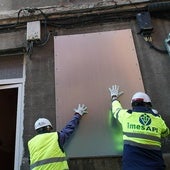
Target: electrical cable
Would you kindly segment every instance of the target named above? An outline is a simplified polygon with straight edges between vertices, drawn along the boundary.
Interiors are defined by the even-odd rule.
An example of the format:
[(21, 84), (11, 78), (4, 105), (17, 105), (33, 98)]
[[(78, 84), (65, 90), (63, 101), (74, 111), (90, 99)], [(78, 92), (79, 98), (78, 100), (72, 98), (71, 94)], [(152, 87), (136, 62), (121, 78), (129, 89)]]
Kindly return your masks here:
[(158, 2), (152, 3), (148, 5), (148, 11), (152, 12), (165, 11), (169, 11), (170, 9), (170, 1), (166, 2)]
[(148, 45), (149, 43), (150, 48), (151, 48), (159, 52), (159, 53), (168, 54), (168, 51), (166, 50), (160, 49), (157, 47), (151, 42), (147, 41)]
[(33, 9), (28, 9), (29, 11), (33, 11), (33, 12), (37, 11), (41, 11), (39, 12), (43, 15), (44, 19), (44, 33), (45, 31), (44, 36), (42, 41), (34, 41), (34, 45), (37, 46), (44, 46), (48, 41), (51, 34), (51, 33), (47, 31), (47, 21), (48, 17), (47, 16), (41, 9), (37, 8), (31, 8)]
[(39, 42), (40, 41), (35, 41), (35, 46), (43, 46), (49, 41), (51, 33), (49, 32), (44, 40), (45, 41)]
[(33, 41), (27, 41), (26, 53), (29, 58), (31, 59), (31, 56), (33, 52)]
[[(151, 3), (147, 5), (147, 10), (152, 13), (152, 16), (157, 18), (164, 19), (164, 20), (167, 19), (169, 20), (170, 18), (170, 1), (166, 1), (168, 2), (157, 2)], [(161, 12), (161, 16), (160, 14)]]
[(150, 35), (145, 36), (143, 35), (144, 40), (146, 41), (150, 48), (151, 48), (160, 53), (164, 54), (168, 54), (168, 51), (164, 49), (161, 49), (155, 46), (152, 42), (152, 36)]
[(47, 31), (47, 19), (48, 19), (46, 15), (41, 9), (37, 8), (25, 8), (20, 10), (19, 9), (17, 23), (19, 23), (20, 14), (22, 11), (26, 11), (30, 14), (34, 14), (37, 11), (39, 11), (44, 18), (44, 23), (42, 22), (40, 23), (44, 24), (44, 33), (43, 40), (33, 40), (27, 41), (27, 54), (30, 59), (31, 59), (31, 56), (33, 52), (33, 47), (36, 46), (44, 46), (48, 41), (50, 37), (51, 33)]
[(122, 17), (121, 13), (114, 14), (110, 13), (102, 14), (103, 15), (98, 14), (94, 14), (86, 16), (82, 16), (76, 17), (78, 16), (66, 18), (64, 20), (60, 19), (57, 20), (51, 19), (48, 20), (47, 25), (58, 28), (73, 28), (79, 26), (79, 27), (87, 25), (99, 23), (118, 22), (127, 22), (131, 19), (134, 19), (135, 17), (136, 12), (134, 10), (133, 14), (128, 13), (128, 10), (127, 13), (126, 11)]
[(20, 9), (17, 14), (17, 22), (13, 24), (8, 25), (4, 25), (0, 27), (0, 30), (4, 30), (9, 29), (7, 30), (14, 29), (18, 26), (23, 25), (25, 24), (23, 23), (19, 23), (20, 16), (21, 12), (25, 9)]

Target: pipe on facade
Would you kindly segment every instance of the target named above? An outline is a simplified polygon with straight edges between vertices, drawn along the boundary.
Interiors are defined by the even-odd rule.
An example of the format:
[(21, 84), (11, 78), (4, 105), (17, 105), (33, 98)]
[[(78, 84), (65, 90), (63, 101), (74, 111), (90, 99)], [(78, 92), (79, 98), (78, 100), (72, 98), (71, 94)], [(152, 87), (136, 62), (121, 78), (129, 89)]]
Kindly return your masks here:
[(148, 5), (148, 11), (153, 12), (163, 11), (167, 11), (170, 10), (170, 1), (166, 2), (160, 2), (152, 3)]

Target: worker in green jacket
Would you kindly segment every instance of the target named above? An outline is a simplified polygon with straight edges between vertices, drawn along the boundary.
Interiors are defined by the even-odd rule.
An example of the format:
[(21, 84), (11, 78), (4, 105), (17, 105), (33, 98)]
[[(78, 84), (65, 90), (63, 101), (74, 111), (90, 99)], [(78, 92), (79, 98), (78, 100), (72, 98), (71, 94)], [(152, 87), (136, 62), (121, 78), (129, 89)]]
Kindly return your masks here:
[(67, 170), (69, 169), (67, 161), (66, 153), (64, 151), (64, 144), (67, 142), (71, 135), (76, 129), (82, 116), (86, 113), (87, 113), (87, 107), (83, 104), (79, 104), (77, 109), (74, 109), (75, 113), (73, 117), (67, 124), (60, 132), (51, 132), (53, 128), (51, 123), (48, 119), (44, 118), (39, 118), (35, 123), (34, 127), (36, 131), (38, 134), (28, 141), (28, 146), (30, 157), (30, 169), (33, 170)]
[(120, 86), (114, 85), (110, 88), (109, 88), (111, 96), (112, 102), (112, 112), (114, 117), (121, 123), (123, 132), (123, 139), (124, 143), (123, 154), (123, 170), (164, 170), (165, 166), (161, 150), (161, 137), (167, 137), (170, 133), (168, 128), (158, 112), (152, 108), (152, 104), (150, 98), (146, 93), (140, 92), (135, 93), (132, 98), (131, 102), (132, 108), (131, 110), (123, 109), (117, 98), (124, 92), (118, 90)]

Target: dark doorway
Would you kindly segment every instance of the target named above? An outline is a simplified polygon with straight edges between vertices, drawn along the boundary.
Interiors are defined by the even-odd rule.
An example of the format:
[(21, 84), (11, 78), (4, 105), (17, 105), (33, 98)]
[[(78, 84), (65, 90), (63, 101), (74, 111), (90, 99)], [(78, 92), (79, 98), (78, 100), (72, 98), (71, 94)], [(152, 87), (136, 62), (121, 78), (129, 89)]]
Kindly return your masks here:
[(14, 164), (15, 146), (16, 126), (17, 107), (18, 89), (19, 88), (12, 88), (10, 89), (4, 89), (0, 90), (0, 110), (1, 108), (0, 117), (0, 160), (1, 164), (0, 165), (0, 169), (7, 170), (13, 170), (14, 168)]

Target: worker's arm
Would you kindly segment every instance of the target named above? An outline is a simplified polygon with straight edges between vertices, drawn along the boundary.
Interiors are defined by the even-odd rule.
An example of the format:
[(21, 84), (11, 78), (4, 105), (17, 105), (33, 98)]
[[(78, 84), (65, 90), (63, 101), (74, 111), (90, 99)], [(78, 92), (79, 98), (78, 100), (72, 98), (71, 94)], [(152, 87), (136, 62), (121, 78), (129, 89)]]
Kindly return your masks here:
[(120, 117), (119, 114), (120, 110), (121, 112), (122, 107), (119, 101), (118, 100), (114, 100), (112, 103), (112, 112), (113, 116), (117, 119)]
[(118, 85), (114, 85), (110, 88), (109, 89), (112, 101), (112, 112), (113, 116), (117, 119), (120, 119), (120, 116), (123, 116), (123, 114), (118, 114), (121, 112), (122, 108), (121, 104), (118, 100), (118, 97), (123, 94), (123, 91), (119, 91), (119, 87)]
[(170, 134), (170, 130), (169, 129), (166, 125), (164, 121), (163, 121), (161, 126), (162, 128), (161, 138), (162, 136), (163, 138), (169, 136)]
[(70, 137), (73, 132), (74, 132), (77, 127), (82, 116), (86, 113), (87, 113), (87, 108), (84, 104), (82, 105), (79, 104), (77, 109), (74, 109), (75, 113), (73, 117), (67, 124), (59, 133), (59, 142), (61, 147), (63, 147), (63, 146)]
[(170, 131), (168, 127), (167, 127), (165, 131), (161, 134), (161, 137), (168, 137), (170, 135)]

